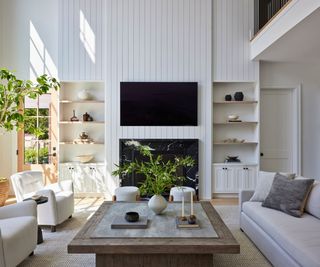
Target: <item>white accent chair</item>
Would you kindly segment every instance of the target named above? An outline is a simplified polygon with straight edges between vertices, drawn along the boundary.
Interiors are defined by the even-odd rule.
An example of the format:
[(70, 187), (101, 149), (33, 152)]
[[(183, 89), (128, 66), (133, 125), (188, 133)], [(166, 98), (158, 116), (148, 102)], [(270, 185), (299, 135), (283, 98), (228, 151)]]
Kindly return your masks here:
[(193, 194), (193, 199), (196, 200), (196, 198), (195, 189), (190, 187), (184, 186), (175, 186), (177, 187), (172, 187), (170, 191), (169, 201), (182, 201), (182, 197), (184, 196), (185, 201), (190, 201), (191, 191)]
[(139, 188), (138, 188), (134, 186), (122, 186), (124, 187), (119, 187), (115, 189), (115, 192), (113, 197), (113, 201), (120, 201), (133, 202), (138, 201), (140, 197)]
[(0, 208), (0, 267), (13, 267), (17, 265), (30, 255), (32, 255), (37, 245), (37, 235), (38, 231), (37, 216), (37, 206), (35, 201), (32, 200), (6, 206)]
[(40, 171), (22, 171), (11, 176), (12, 185), (18, 202), (19, 202), (36, 194), (48, 197), (48, 202), (37, 206), (38, 216), (38, 225), (47, 225), (51, 226), (51, 231), (56, 232), (56, 226), (65, 221), (66, 219), (71, 218), (74, 211), (74, 199), (73, 184), (71, 180), (63, 181), (45, 186), (43, 184), (43, 173)]

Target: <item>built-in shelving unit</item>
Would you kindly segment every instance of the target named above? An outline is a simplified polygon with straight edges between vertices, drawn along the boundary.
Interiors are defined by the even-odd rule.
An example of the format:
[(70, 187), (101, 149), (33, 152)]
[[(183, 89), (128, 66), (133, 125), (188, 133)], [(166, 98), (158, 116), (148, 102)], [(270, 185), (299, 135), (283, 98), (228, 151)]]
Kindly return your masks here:
[[(62, 81), (59, 93), (59, 147), (58, 151), (59, 159), (59, 180), (73, 179), (76, 195), (99, 195), (104, 191), (105, 165), (106, 152), (105, 145), (105, 89), (104, 82), (100, 81)], [(93, 159), (87, 163), (81, 163), (77, 161), (77, 156), (88, 154), (93, 155)], [(82, 132), (86, 132), (91, 140), (90, 142), (82, 143), (77, 140)], [(85, 90), (89, 95), (88, 99), (80, 99), (80, 92)], [(92, 117), (93, 121), (85, 121), (83, 116), (86, 112)], [(78, 121), (71, 121), (74, 111)]]
[[(217, 82), (213, 83), (213, 180), (213, 190), (214, 194), (237, 194), (240, 188), (250, 189), (254, 189), (259, 160), (259, 87), (256, 82)], [(240, 163), (225, 163), (225, 159), (229, 156), (238, 156), (241, 161)], [(244, 96), (243, 101), (234, 101), (234, 94), (237, 92), (243, 92)], [(241, 121), (231, 122), (227, 119), (229, 115), (238, 115)], [(225, 95), (232, 95), (232, 101), (225, 101)]]

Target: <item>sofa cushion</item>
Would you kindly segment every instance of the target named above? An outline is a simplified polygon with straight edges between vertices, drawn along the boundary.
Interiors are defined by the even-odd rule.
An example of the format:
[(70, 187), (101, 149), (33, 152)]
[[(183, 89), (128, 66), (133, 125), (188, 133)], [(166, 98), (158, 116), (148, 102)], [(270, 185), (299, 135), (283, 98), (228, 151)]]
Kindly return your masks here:
[(320, 219), (320, 181), (319, 183), (318, 181), (314, 183), (309, 195), (306, 205), (305, 210), (312, 215)]
[(0, 220), (1, 235), (5, 259), (6, 266), (16, 266), (25, 258), (36, 248), (37, 242), (37, 224), (35, 216), (22, 216), (20, 217), (11, 218), (5, 219)]
[(314, 179), (310, 179), (296, 180), (289, 179), (285, 176), (276, 173), (272, 186), (268, 195), (264, 202), (263, 201), (262, 206), (271, 208), (279, 210), (296, 217), (300, 217), (303, 213), (307, 198), (312, 186)]
[[(275, 176), (277, 174), (274, 172), (268, 172), (260, 171), (258, 176), (257, 185), (254, 193), (250, 200), (251, 201), (256, 201), (261, 202), (265, 200), (269, 193)], [(295, 176), (295, 174), (285, 173), (281, 173), (281, 175), (285, 175), (286, 176), (290, 179), (293, 179)]]
[(260, 202), (244, 202), (242, 208), (243, 212), (256, 223), (276, 242), (302, 266), (315, 267), (319, 267), (320, 265), (320, 220), (313, 216), (306, 213), (300, 218), (297, 218), (276, 210), (262, 207)]

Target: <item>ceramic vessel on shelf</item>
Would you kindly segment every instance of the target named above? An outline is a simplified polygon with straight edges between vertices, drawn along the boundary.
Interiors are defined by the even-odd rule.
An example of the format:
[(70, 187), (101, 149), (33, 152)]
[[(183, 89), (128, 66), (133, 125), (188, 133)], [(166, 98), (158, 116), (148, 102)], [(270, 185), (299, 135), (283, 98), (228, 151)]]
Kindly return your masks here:
[(232, 114), (230, 115), (228, 115), (228, 119), (231, 120), (236, 120), (240, 117), (238, 115)]
[(161, 195), (154, 195), (148, 202), (148, 206), (154, 213), (158, 215), (162, 213), (166, 208), (167, 206), (167, 202), (165, 198)]
[(80, 139), (88, 139), (89, 137), (89, 135), (85, 132), (83, 132), (79, 135)]
[(82, 91), (78, 92), (78, 95), (77, 95), (80, 100), (89, 100), (91, 97), (90, 93), (86, 90), (80, 90)]
[(236, 101), (243, 101), (244, 97), (244, 94), (241, 92), (236, 92), (234, 95), (235, 102)]
[(232, 100), (232, 96), (229, 94), (225, 96), (225, 101), (231, 101)]
[(82, 163), (86, 163), (93, 159), (93, 155), (89, 154), (87, 155), (80, 155), (76, 156), (76, 159)]

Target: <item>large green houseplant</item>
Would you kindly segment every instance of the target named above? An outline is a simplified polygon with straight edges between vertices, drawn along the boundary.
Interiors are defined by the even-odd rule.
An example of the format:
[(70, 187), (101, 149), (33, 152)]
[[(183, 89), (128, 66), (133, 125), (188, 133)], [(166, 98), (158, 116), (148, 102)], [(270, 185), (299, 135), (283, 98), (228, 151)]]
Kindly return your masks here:
[(35, 82), (28, 80), (21, 80), (16, 77), (13, 72), (6, 69), (0, 69), (0, 131), (7, 131), (18, 130), (22, 128), (25, 120), (25, 116), (22, 111), (21, 106), (23, 102), (25, 97), (28, 97), (34, 99), (38, 96), (43, 94), (48, 93), (51, 88), (58, 90), (60, 87), (60, 85), (56, 78), (50, 77), (48, 75), (44, 74), (38, 77)]
[(149, 201), (149, 206), (156, 214), (160, 214), (166, 207), (167, 203), (162, 194), (167, 191), (173, 186), (181, 183), (186, 178), (182, 176), (177, 176), (177, 170), (181, 167), (192, 167), (194, 164), (194, 160), (190, 156), (184, 157), (176, 157), (172, 160), (164, 161), (162, 155), (154, 155), (152, 152), (153, 149), (136, 141), (129, 141), (126, 145), (132, 145), (143, 156), (148, 159), (145, 161), (140, 161), (136, 160), (132, 162), (124, 164), (120, 166), (116, 165), (117, 167), (115, 171), (111, 175), (124, 177), (128, 174), (135, 172), (143, 175), (146, 179), (141, 183), (139, 188), (141, 195), (154, 196)]

